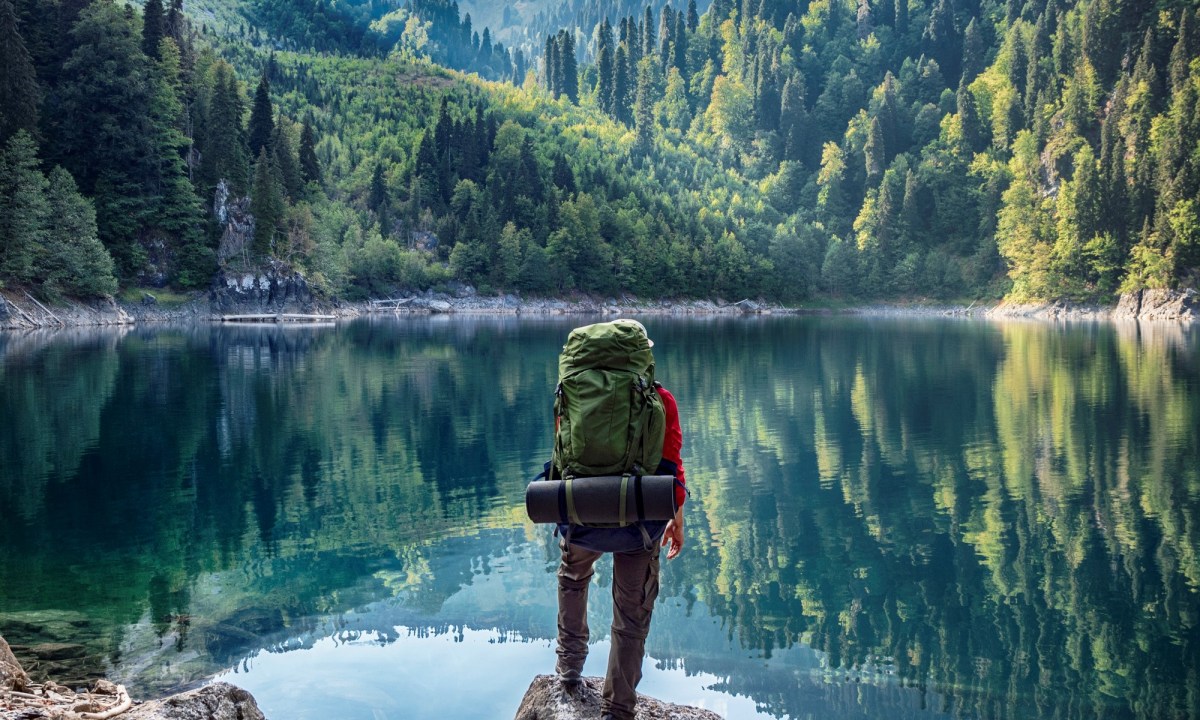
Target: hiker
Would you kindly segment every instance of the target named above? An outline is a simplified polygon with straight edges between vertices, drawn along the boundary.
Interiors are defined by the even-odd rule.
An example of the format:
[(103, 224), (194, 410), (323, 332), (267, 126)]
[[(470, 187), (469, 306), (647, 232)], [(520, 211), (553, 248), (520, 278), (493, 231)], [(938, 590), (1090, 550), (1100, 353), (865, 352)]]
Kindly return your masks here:
[[(577, 337), (601, 336), (605, 341), (615, 334), (617, 341), (630, 344), (628, 354), (613, 353), (617, 364), (626, 359), (648, 361), (647, 384), (639, 375), (632, 394), (636, 397), (644, 386), (647, 412), (662, 413), (647, 420), (643, 428), (654, 430), (663, 427), (660, 459), (657, 437), (636, 440), (637, 448), (625, 448), (626, 458), (632, 454), (656, 465), (650, 469), (637, 465), (616, 472), (675, 476), (675, 518), (665, 522), (648, 520), (619, 527), (595, 527), (570, 524), (558, 526), (562, 556), (558, 573), (558, 615), (557, 674), (566, 692), (577, 691), (588, 650), (587, 600), (594, 564), (606, 552), (613, 553), (613, 616), (609, 656), (601, 703), (603, 720), (632, 720), (635, 716), (636, 688), (642, 676), (641, 667), (654, 603), (659, 591), (659, 549), (666, 545), (668, 561), (678, 557), (684, 543), (682, 506), (686, 497), (684, 468), (681, 459), (682, 437), (675, 397), (653, 379), (652, 344), (640, 322), (624, 319), (573, 330), (560, 362), (560, 383), (556, 405), (556, 443), (554, 463), (560, 472), (569, 469), (570, 449), (563, 448), (562, 423), (581, 420), (562, 416), (564, 363), (571, 362), (570, 351), (585, 354), (587, 345), (574, 344)], [(623, 386), (624, 397), (630, 395), (629, 386)]]

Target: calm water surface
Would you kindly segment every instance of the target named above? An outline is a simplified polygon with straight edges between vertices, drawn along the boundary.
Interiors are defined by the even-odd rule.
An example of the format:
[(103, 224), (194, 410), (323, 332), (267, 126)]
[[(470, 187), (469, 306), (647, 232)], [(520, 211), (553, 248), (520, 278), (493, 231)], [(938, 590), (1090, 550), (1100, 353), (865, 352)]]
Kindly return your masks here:
[[(941, 321), (782, 318), (677, 320), (649, 317), (661, 378), (680, 400), (692, 499), (686, 507), (688, 547), (664, 569), (642, 690), (665, 699), (713, 708), (731, 718), (1200, 718), (1200, 335), (1177, 326), (1006, 324)], [(77, 642), (84, 657), (53, 673), (107, 673), (149, 695), (193, 684), (215, 673), (252, 691), (271, 718), (510, 718), (532, 676), (553, 669), (555, 544), (545, 529), (525, 524), (524, 483), (550, 452), (556, 355), (570, 328), (583, 320), (388, 318), (319, 328), (199, 327), (0, 335), (0, 632), (15, 645)], [(593, 594), (591, 674), (601, 674), (607, 648), (608, 582), (601, 571)]]

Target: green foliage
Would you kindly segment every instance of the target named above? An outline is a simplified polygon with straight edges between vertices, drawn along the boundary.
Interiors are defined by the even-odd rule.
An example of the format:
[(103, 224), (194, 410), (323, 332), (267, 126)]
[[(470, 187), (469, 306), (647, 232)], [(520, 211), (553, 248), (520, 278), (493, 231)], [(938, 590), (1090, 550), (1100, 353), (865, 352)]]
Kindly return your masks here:
[(47, 180), (40, 170), (34, 141), (26, 131), (18, 129), (0, 154), (0, 279), (24, 283), (34, 279), (36, 262), (43, 252), (46, 235), (46, 226), (50, 209), (46, 198)]
[(36, 72), (18, 27), (18, 20), (12, 0), (0, 0), (0, 143), (4, 143), (18, 131), (23, 129), (30, 133), (36, 133), (39, 119), (38, 108), (41, 98), (41, 91), (37, 83)]
[(50, 173), (47, 200), (50, 213), (47, 219), (45, 253), (39, 273), (43, 280), (45, 289), (52, 294), (64, 293), (76, 296), (102, 296), (114, 294), (118, 289), (112, 258), (99, 240), (94, 209), (90, 201), (79, 194), (74, 178), (64, 169), (57, 167)]

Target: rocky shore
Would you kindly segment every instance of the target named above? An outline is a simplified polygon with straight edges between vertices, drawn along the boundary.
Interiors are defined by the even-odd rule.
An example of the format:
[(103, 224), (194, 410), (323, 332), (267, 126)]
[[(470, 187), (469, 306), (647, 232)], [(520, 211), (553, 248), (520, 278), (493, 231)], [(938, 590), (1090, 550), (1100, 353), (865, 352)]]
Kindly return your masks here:
[(147, 291), (138, 302), (118, 302), (111, 299), (86, 301), (63, 301), (51, 306), (22, 291), (0, 291), (0, 329), (20, 329), (158, 323), (214, 322), (229, 314), (268, 314), (291, 313), (328, 315), (344, 318), (373, 314), (480, 314), (545, 315), (589, 314), (608, 315), (757, 315), (839, 313), (878, 316), (940, 316), (1066, 320), (1159, 320), (1189, 322), (1200, 320), (1200, 297), (1195, 290), (1145, 290), (1123, 295), (1115, 306), (1055, 302), (1031, 304), (999, 303), (972, 303), (968, 305), (876, 304), (831, 311), (744, 299), (733, 303), (720, 300), (645, 300), (630, 296), (610, 297), (527, 298), (512, 294), (482, 296), (469, 286), (454, 286), (445, 292), (410, 293), (360, 302), (321, 298), (300, 274), (280, 267), (254, 272), (219, 274), (209, 291), (194, 293), (181, 302), (165, 303)]
[[(246, 691), (227, 683), (219, 682), (159, 700), (140, 702), (131, 697), (124, 687), (102, 678), (96, 679), (85, 687), (68, 687), (45, 677), (37, 683), (32, 679), (4, 638), (0, 636), (0, 720), (110, 720), (118, 717), (122, 720), (266, 720), (253, 697)], [(43, 653), (53, 649), (42, 648)], [(73, 647), (63, 644), (62, 649)]]

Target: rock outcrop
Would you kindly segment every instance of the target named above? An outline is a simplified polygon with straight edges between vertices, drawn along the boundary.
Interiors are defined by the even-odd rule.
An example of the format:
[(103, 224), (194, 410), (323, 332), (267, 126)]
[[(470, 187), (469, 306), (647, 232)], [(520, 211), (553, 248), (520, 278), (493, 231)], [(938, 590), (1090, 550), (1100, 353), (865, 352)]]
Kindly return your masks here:
[(254, 231), (254, 218), (249, 209), (250, 201), (248, 197), (233, 197), (229, 184), (224, 180), (220, 180), (214, 193), (213, 214), (222, 231), (217, 254), (218, 262), (223, 265), (231, 260), (246, 257), (251, 245)]
[[(556, 676), (540, 675), (534, 679), (526, 693), (516, 714), (515, 720), (594, 720), (600, 717), (600, 702), (603, 679), (596, 677), (585, 677), (579, 689), (572, 693), (564, 691)], [(721, 720), (721, 716), (712, 711), (695, 707), (672, 704), (639, 694), (636, 710), (636, 720)]]
[(172, 696), (163, 700), (148, 702), (135, 707), (121, 716), (121, 720), (265, 720), (264, 716), (250, 693), (229, 683), (218, 682), (193, 691)]
[(253, 272), (236, 272), (224, 270), (218, 273), (210, 293), (210, 306), (214, 313), (233, 313), (237, 312), (254, 313), (291, 311), (296, 312), (308, 312), (314, 309), (315, 303), (311, 288), (303, 275), (281, 264), (273, 264), (262, 270)]
[(1175, 320), (1193, 321), (1200, 318), (1200, 297), (1195, 290), (1190, 289), (1179, 291), (1160, 289), (1147, 289), (1123, 294), (1112, 314), (1112, 319)]

